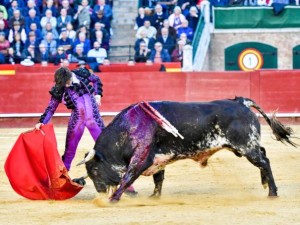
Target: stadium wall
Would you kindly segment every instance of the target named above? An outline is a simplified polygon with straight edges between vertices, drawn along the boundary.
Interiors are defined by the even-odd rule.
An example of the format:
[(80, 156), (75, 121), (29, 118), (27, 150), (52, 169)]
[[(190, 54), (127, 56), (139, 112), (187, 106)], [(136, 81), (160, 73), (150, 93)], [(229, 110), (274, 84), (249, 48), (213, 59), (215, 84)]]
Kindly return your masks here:
[(205, 63), (203, 70), (208, 71), (221, 71), (225, 70), (225, 49), (231, 46), (239, 43), (250, 42), (256, 42), (272, 46), (277, 49), (277, 54), (278, 65), (277, 69), (285, 70), (289, 69), (293, 69), (293, 48), (299, 45), (299, 40), (300, 30), (295, 28), (288, 28), (284, 29), (254, 29), (218, 30), (214, 30), (211, 35), (210, 44), (206, 58)]
[[(240, 71), (230, 72), (175, 72), (171, 73), (161, 72), (156, 72), (98, 73), (104, 85), (104, 94), (102, 102), (101, 111), (104, 114), (113, 114), (118, 112), (129, 105), (139, 101), (153, 101), (157, 100), (178, 101), (207, 101), (216, 99), (231, 98), (238, 96), (249, 97), (253, 99), (268, 113), (278, 109), (278, 113), (300, 114), (300, 90), (298, 86), (300, 82), (300, 71), (296, 70), (264, 70), (266, 71), (244, 72)], [(0, 117), (20, 117), (39, 116), (44, 110), (48, 103), (50, 96), (48, 92), (53, 84), (53, 72), (35, 73), (31, 74), (19, 72), (14, 75), (4, 75), (0, 76)], [(70, 112), (65, 107), (61, 105), (57, 111), (57, 115)]]

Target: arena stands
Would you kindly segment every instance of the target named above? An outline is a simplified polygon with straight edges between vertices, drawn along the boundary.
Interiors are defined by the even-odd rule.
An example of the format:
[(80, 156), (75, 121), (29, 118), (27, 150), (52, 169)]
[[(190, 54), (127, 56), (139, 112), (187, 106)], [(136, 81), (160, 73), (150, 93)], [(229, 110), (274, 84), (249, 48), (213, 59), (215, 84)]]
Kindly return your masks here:
[[(44, 62), (59, 64), (60, 59), (71, 59), (75, 51), (76, 45), (83, 44), (85, 57), (91, 48), (91, 41), (97, 41), (104, 49), (109, 49), (110, 30), (111, 22), (113, 15), (112, 10), (113, 4), (113, 0), (102, 0), (92, 1), (84, 0), (80, 1), (66, 0), (48, 0), (44, 1), (40, 0), (36, 1), (32, 0), (25, 1), (21, 0), (15, 0), (11, 1), (4, 1), (4, 5), (0, 5), (0, 64), (18, 64), (25, 59), (29, 59), (35, 63), (39, 63), (37, 55), (41, 55), (40, 44), (43, 44), (46, 48), (46, 52), (48, 56), (43, 58)], [(61, 50), (62, 48), (64, 52), (57, 52)], [(101, 33), (95, 31), (101, 31)], [(93, 35), (97, 33), (97, 36)]]
[[(71, 62), (82, 60), (89, 62), (94, 60), (87, 56), (87, 52), (92, 48), (95, 41), (99, 42), (101, 48), (106, 50), (111, 62), (115, 62), (116, 56), (115, 52), (122, 51), (122, 63), (134, 58), (135, 53), (144, 54), (139, 47), (139, 41), (145, 41), (147, 48), (144, 61), (151, 60), (151, 54), (156, 54), (155, 58), (159, 58), (154, 49), (154, 44), (157, 40), (163, 45), (162, 55), (169, 54), (170, 61), (182, 61), (182, 53), (178, 45), (179, 40), (188, 44), (192, 43), (195, 37), (199, 18), (203, 17), (206, 23), (212, 22), (211, 7), (246, 6), (272, 6), (277, 10), (281, 10), (286, 5), (299, 5), (298, 1), (294, 0), (287, 1), (273, 0), (223, 0), (219, 1), (209, 0), (179, 0), (175, 1), (163, 0), (134, 0), (140, 8), (132, 10), (132, 5), (127, 4), (130, 1), (121, 1), (115, 0), (115, 4), (110, 0), (31, 0), (25, 1), (19, 0), (3, 1), (3, 6), (0, 5), (0, 37), (4, 35), (5, 39), (0, 40), (0, 63), (18, 64), (26, 58), (31, 58), (35, 63), (42, 62), (35, 57), (41, 55), (39, 46), (41, 43), (46, 46), (48, 56), (43, 59), (49, 63), (57, 63), (57, 51), (61, 45), (64, 50), (63, 54)], [(135, 38), (127, 36), (123, 42), (127, 46), (120, 46), (120, 40), (114, 39), (114, 46), (111, 46), (113, 33), (112, 28), (121, 29), (116, 25), (121, 19), (130, 24), (129, 29), (135, 25), (135, 32), (139, 38), (132, 42), (125, 42)], [(115, 8), (124, 8), (124, 3), (128, 5), (128, 12), (114, 16)], [(76, 48), (79, 44), (83, 45), (84, 50), (80, 60), (76, 55)], [(152, 37), (141, 37), (142, 32), (149, 32), (151, 27)], [(135, 21), (131, 21), (132, 13), (137, 10)], [(126, 26), (123, 32), (131, 33)], [(145, 21), (150, 21), (149, 25), (144, 25)], [(34, 51), (30, 51), (29, 46), (34, 47)], [(168, 32), (161, 32), (166, 28)]]
[[(0, 42), (1, 49), (0, 56), (0, 64), (19, 64), (25, 59), (29, 59), (35, 63), (41, 63), (40, 55), (43, 54), (43, 62), (58, 64), (60, 60), (66, 58), (71, 62), (77, 59), (75, 52), (77, 44), (82, 44), (84, 49), (82, 57), (77, 60), (94, 61), (86, 55), (92, 47), (95, 41), (99, 42), (100, 46), (106, 50), (109, 58), (112, 51), (119, 51), (114, 48), (110, 48), (112, 29), (112, 22), (114, 18), (113, 11), (113, 0), (77, 0), (48, 0), (44, 1), (40, 0), (36, 1), (32, 0), (25, 1), (19, 0), (5, 1), (0, 9), (0, 34), (6, 38)], [(173, 22), (171, 26), (164, 24), (164, 20), (172, 20), (168, 17), (177, 18), (173, 12), (173, 8), (179, 9), (181, 16), (181, 20), (185, 19), (184, 23), (191, 23), (192, 31), (185, 29), (181, 29), (180, 33), (187, 33), (189, 44), (192, 40), (192, 34), (197, 24), (198, 11), (195, 4), (187, 6), (180, 1), (175, 5), (166, 3), (153, 5), (153, 11), (148, 9), (145, 10), (151, 26), (154, 28), (155, 32), (153, 38), (160, 41), (163, 45), (163, 52), (168, 49), (169, 59), (168, 61), (172, 61), (171, 55), (177, 46), (177, 31), (172, 30)], [(161, 28), (167, 26), (171, 36), (166, 39), (166, 35), (161, 35)], [(133, 58), (135, 51), (128, 52), (127, 59)], [(58, 49), (63, 46), (63, 52), (59, 52), (60, 57), (58, 59)], [(154, 52), (154, 42), (149, 50)], [(41, 53), (42, 48), (46, 48), (46, 52)], [(44, 47), (40, 48), (41, 43)]]
[[(137, 39), (135, 45), (135, 49), (136, 55), (144, 55), (144, 61), (150, 60), (153, 62), (159, 61), (166, 62), (178, 62), (182, 63), (183, 57), (183, 49), (179, 46), (190, 44), (192, 43), (194, 34), (196, 30), (199, 18), (199, 12), (196, 1), (178, 1), (175, 5), (170, 1), (142, 1), (135, 21), (136, 22), (135, 27), (137, 31), (136, 36)], [(156, 49), (155, 46), (156, 46), (155, 42), (159, 42), (158, 46), (162, 45), (162, 50)], [(140, 47), (140, 42), (143, 41), (146, 45), (146, 49)], [(136, 62), (139, 62), (141, 57), (136, 57)], [(149, 52), (149, 54), (145, 53)]]

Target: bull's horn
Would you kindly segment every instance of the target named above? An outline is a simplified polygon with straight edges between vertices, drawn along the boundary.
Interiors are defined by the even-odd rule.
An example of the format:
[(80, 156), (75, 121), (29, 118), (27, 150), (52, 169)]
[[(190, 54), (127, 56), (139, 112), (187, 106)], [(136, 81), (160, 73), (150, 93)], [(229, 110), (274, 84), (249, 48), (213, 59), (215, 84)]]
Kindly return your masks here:
[(94, 157), (96, 152), (95, 151), (93, 148), (84, 159), (75, 166), (78, 166), (84, 164), (90, 160)]

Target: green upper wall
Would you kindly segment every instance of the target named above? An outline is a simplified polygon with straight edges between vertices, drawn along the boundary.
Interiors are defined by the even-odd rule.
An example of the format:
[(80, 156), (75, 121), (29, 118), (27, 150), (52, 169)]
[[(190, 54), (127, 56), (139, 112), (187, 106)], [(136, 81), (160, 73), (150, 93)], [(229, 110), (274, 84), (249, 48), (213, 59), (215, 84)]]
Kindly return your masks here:
[(222, 7), (214, 8), (214, 23), (215, 29), (259, 29), (265, 29), (270, 28), (274, 29), (283, 28), (300, 28), (300, 6), (286, 6), (284, 10), (279, 15), (275, 15), (272, 7)]

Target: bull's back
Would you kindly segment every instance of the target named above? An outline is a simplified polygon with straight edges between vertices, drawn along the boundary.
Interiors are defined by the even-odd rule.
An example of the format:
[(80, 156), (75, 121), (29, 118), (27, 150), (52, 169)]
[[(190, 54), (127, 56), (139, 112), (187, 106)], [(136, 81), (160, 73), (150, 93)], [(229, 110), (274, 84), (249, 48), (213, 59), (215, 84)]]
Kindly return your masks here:
[(240, 120), (247, 117), (247, 118), (256, 119), (255, 114), (247, 107), (239, 102), (232, 100), (217, 100), (219, 101), (203, 102), (171, 102), (167, 101), (157, 102), (150, 102), (150, 105), (158, 111), (168, 120), (175, 126), (179, 126), (190, 124), (190, 125), (195, 124), (211, 122), (219, 122), (224, 123), (227, 119), (229, 123), (233, 120)]
[[(177, 128), (180, 133), (184, 136), (184, 140), (172, 137), (168, 139), (160, 139), (165, 140), (167, 145), (174, 142), (174, 146), (188, 146), (192, 148), (195, 143), (197, 143), (197, 145), (208, 137), (220, 135), (228, 139), (232, 143), (239, 143), (241, 139), (247, 139), (250, 123), (259, 129), (259, 123), (255, 114), (247, 107), (240, 102), (232, 100), (217, 100), (219, 101), (205, 102), (191, 102), (187, 103), (173, 102), (150, 102), (151, 106), (161, 113), (171, 124)], [(161, 130), (158, 134), (166, 136), (166, 132)]]

